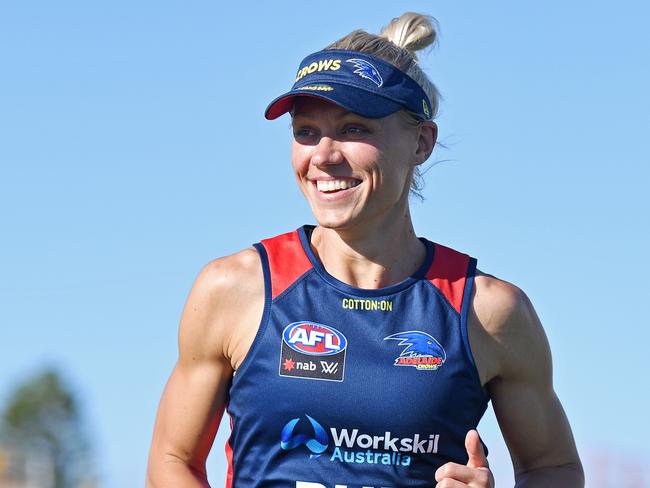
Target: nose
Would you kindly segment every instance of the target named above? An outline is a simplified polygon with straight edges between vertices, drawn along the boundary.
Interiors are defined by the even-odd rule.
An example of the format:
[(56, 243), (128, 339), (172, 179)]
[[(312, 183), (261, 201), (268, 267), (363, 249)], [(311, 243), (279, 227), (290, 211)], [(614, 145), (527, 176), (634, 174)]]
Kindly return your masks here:
[(320, 138), (318, 144), (314, 148), (310, 162), (315, 166), (320, 167), (330, 165), (340, 164), (344, 160), (341, 150), (340, 150), (338, 141), (326, 136)]

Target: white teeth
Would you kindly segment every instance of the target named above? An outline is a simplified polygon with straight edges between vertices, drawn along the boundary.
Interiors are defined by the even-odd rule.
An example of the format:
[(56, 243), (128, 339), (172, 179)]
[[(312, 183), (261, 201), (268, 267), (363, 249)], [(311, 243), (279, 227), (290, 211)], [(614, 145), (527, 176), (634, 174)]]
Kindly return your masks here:
[(322, 192), (330, 192), (338, 190), (343, 190), (357, 186), (361, 182), (350, 180), (329, 180), (325, 181), (321, 180), (316, 180), (317, 189)]

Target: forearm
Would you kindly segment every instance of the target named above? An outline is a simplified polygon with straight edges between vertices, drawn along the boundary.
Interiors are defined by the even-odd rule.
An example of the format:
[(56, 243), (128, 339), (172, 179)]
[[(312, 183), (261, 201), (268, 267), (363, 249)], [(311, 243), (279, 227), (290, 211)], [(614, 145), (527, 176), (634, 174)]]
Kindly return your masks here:
[(515, 488), (546, 488), (550, 487), (565, 488), (584, 488), (585, 482), (582, 466), (579, 464), (570, 464), (559, 466), (541, 468), (533, 470), (521, 472), (516, 475), (516, 479)]
[(177, 459), (169, 459), (167, 460), (161, 460), (157, 463), (152, 460), (147, 473), (146, 488), (210, 488), (207, 478), (207, 474), (196, 469)]

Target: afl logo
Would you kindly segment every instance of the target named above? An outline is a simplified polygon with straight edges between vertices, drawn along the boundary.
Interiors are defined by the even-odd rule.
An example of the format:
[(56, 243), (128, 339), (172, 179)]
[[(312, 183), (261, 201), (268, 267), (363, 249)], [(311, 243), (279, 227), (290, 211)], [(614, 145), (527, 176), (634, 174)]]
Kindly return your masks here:
[(332, 327), (308, 321), (302, 321), (289, 324), (283, 331), (283, 342), (292, 349), (300, 353), (315, 356), (328, 356), (337, 354), (345, 350), (347, 344), (347, 340), (343, 334)]

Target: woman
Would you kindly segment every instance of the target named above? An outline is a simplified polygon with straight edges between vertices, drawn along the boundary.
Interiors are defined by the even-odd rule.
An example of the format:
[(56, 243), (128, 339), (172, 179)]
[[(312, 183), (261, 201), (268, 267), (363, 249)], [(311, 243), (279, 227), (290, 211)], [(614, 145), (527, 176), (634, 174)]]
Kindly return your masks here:
[(265, 116), (271, 120), (290, 111), (293, 125), (292, 163), (297, 182), (310, 205), (318, 226), (305, 226), (206, 265), (192, 288), (181, 320), (178, 361), (163, 394), (154, 431), (148, 471), (148, 486), (207, 486), (205, 462), (225, 407), (231, 418), (232, 434), (226, 447), (229, 464), (227, 487), (351, 488), (412, 486), (485, 487), (494, 485), (482, 444), (475, 429), (491, 399), (514, 462), (518, 486), (584, 486), (581, 465), (566, 417), (552, 387), (550, 353), (543, 329), (526, 295), (515, 286), (476, 270), (475, 258), (415, 236), (409, 212), (409, 191), (417, 189), (418, 168), (430, 155), (436, 142), (438, 93), (416, 62), (415, 52), (433, 43), (436, 36), (430, 18), (410, 13), (394, 20), (378, 37), (358, 30), (302, 61), (292, 90), (270, 103)]

